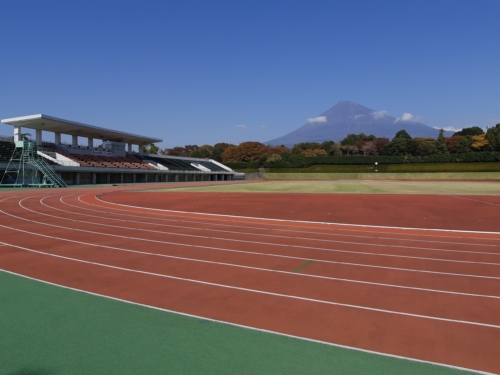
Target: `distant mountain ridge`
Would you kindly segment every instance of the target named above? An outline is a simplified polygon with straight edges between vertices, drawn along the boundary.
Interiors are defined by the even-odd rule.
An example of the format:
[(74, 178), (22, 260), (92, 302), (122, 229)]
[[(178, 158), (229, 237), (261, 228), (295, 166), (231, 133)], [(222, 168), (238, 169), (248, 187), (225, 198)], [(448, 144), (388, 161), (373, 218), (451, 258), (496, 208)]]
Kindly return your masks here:
[[(435, 138), (439, 135), (439, 130), (413, 120), (412, 122), (410, 115), (408, 119), (398, 119), (389, 115), (384, 111), (376, 111), (363, 106), (358, 103), (350, 101), (341, 101), (317, 117), (311, 119), (303, 126), (281, 137), (263, 143), (273, 145), (284, 145), (291, 148), (295, 143), (308, 142), (341, 141), (349, 134), (356, 134), (363, 133), (367, 135), (373, 134), (378, 137), (384, 137), (392, 139), (399, 130), (404, 129), (413, 137), (430, 137)], [(445, 136), (451, 136), (453, 132), (445, 132)]]

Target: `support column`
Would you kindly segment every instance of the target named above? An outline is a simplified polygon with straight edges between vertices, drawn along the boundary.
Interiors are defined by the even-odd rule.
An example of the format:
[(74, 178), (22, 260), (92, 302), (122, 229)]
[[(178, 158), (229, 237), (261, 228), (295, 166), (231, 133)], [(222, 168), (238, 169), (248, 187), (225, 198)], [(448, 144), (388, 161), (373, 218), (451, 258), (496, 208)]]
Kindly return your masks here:
[(41, 146), (42, 144), (42, 130), (40, 129), (36, 129), (36, 142), (37, 146)]
[(122, 183), (123, 185), (124, 179), (124, 173), (120, 173), (120, 183)]
[(80, 173), (78, 172), (76, 172), (76, 185), (80, 185)]
[(92, 184), (96, 184), (96, 173), (92, 173)]
[(106, 175), (107, 180), (107, 184), (110, 184), (111, 182), (111, 173), (107, 173), (107, 177)]
[(14, 126), (14, 142), (17, 141), (21, 140), (18, 134), (22, 133), (22, 128), (20, 127)]
[(88, 146), (89, 148), (93, 148), (93, 138), (89, 137), (88, 138)]
[(78, 136), (74, 135), (72, 135), (72, 145), (73, 147), (77, 147), (78, 145)]
[(54, 133), (55, 135), (55, 144), (57, 145), (61, 144), (61, 133)]
[(159, 176), (157, 173), (155, 176), (155, 182), (158, 182), (158, 178)]
[(132, 151), (132, 144), (130, 143), (128, 143), (128, 151), (126, 152), (131, 153)]
[(133, 183), (136, 183), (136, 173), (133, 173)]

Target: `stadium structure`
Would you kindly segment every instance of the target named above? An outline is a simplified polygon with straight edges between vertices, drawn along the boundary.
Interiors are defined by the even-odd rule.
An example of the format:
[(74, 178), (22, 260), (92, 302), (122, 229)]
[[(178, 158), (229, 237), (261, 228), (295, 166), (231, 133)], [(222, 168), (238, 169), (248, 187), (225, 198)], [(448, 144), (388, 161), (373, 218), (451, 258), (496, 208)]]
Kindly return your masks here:
[[(0, 187), (65, 187), (69, 185), (162, 182), (207, 181), (227, 181), (245, 178), (243, 173), (237, 173), (228, 167), (214, 160), (143, 153), (143, 146), (161, 142), (162, 139), (132, 134), (39, 114), (0, 120), (4, 124), (11, 125), (14, 129), (14, 136), (0, 136)], [(49, 142), (42, 139), (42, 132), (54, 133), (54, 142)], [(71, 136), (72, 142), (61, 142), (61, 135)], [(79, 138), (87, 138), (87, 145), (79, 145)], [(102, 144), (94, 148), (94, 140), (101, 140)], [(31, 134), (35, 131), (34, 140)], [(137, 146), (137, 151), (132, 150)]]

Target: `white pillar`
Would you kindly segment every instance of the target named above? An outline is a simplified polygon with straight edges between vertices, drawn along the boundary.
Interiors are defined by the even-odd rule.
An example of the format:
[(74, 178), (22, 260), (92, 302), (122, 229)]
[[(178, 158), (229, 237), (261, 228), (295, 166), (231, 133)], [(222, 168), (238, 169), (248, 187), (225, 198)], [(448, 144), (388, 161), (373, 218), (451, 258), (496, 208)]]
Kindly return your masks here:
[(93, 138), (89, 137), (88, 138), (88, 146), (89, 148), (93, 148)]
[(38, 146), (41, 146), (42, 144), (42, 130), (40, 129), (36, 129), (36, 142)]
[(130, 143), (128, 143), (128, 152), (131, 153), (132, 151), (132, 144)]
[(78, 136), (74, 135), (72, 135), (72, 146), (77, 147), (78, 145)]
[(18, 141), (22, 139), (20, 139), (21, 137), (17, 134), (20, 134), (22, 132), (22, 128), (20, 127), (14, 126), (14, 141)]
[(56, 145), (61, 144), (61, 133), (56, 133), (58, 132), (54, 133), (55, 135), (55, 143)]

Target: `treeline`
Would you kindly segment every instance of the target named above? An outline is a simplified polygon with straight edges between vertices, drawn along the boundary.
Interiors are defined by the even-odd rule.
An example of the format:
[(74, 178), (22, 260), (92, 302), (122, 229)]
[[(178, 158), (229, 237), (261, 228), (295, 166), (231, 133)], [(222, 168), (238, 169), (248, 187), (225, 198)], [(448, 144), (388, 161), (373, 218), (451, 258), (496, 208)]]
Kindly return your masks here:
[[(244, 142), (239, 145), (234, 145), (226, 143), (199, 146), (191, 145), (155, 151), (166, 155), (183, 156), (202, 158), (209, 158), (226, 163), (234, 168), (256, 168), (262, 165), (268, 167), (283, 168), (306, 167), (311, 165), (332, 164), (371, 164), (375, 162), (382, 164), (417, 163), (470, 162), (489, 162), (500, 161), (500, 123), (484, 132), (480, 127), (466, 128), (456, 133), (451, 137), (444, 137), (444, 130), (440, 131), (438, 138), (413, 138), (404, 130), (399, 131), (392, 140), (385, 138), (378, 138), (373, 135), (357, 134), (350, 134), (340, 142), (328, 141), (321, 143), (309, 142), (296, 144), (293, 148), (282, 146), (267, 146), (258, 142)], [(151, 151), (145, 148), (145, 152)]]

